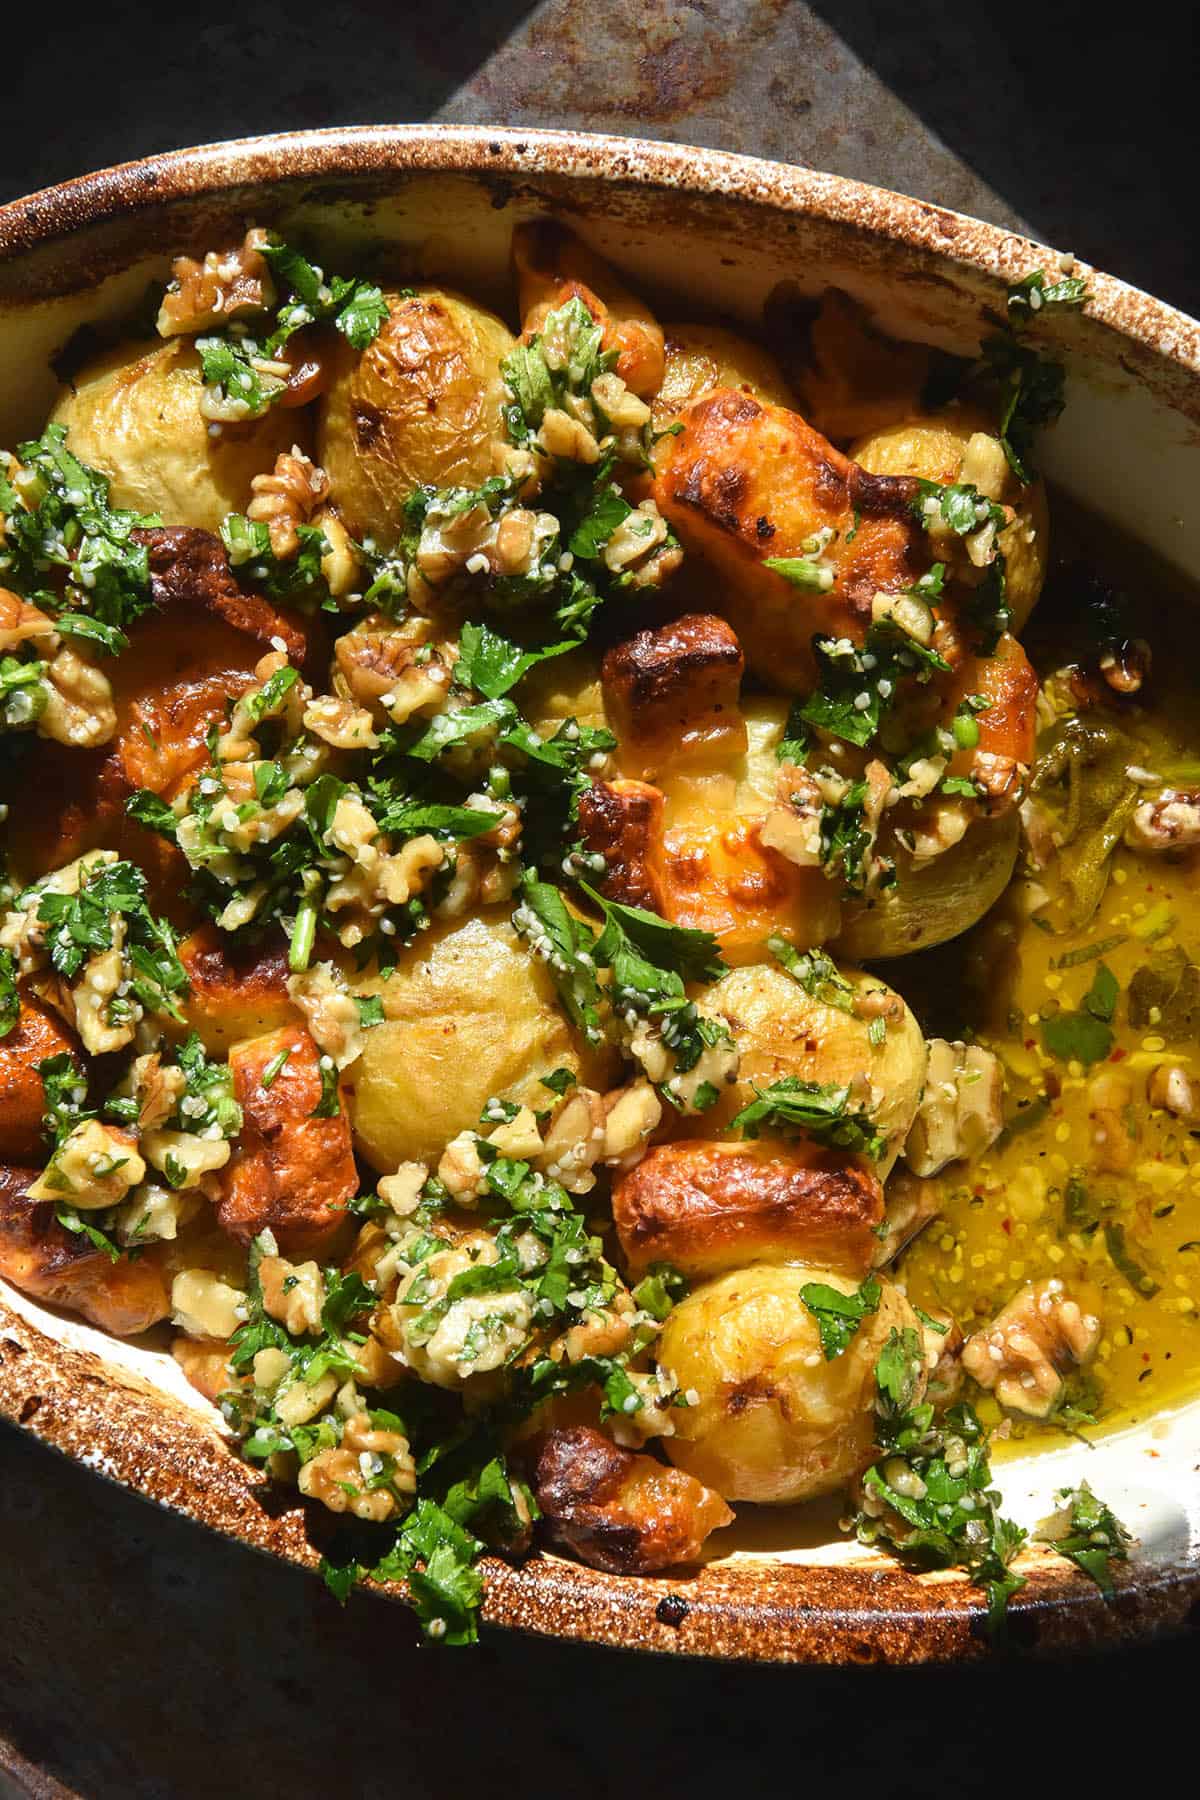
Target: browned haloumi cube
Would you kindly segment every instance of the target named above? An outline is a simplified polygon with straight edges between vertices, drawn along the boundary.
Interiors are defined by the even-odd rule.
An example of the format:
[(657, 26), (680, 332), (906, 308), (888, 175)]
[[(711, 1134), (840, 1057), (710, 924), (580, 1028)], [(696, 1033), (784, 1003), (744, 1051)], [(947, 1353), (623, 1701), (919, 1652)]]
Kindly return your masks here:
[(844, 1154), (805, 1145), (684, 1140), (653, 1147), (640, 1163), (617, 1178), (613, 1193), (614, 1222), (632, 1278), (657, 1261), (669, 1261), (691, 1277), (705, 1277), (757, 1261), (794, 1261), (862, 1277), (870, 1269), (884, 1212), (882, 1185), (874, 1174)]
[(34, 1298), (77, 1312), (97, 1327), (118, 1336), (136, 1336), (167, 1316), (170, 1310), (169, 1286), (154, 1246), (134, 1260), (124, 1257), (114, 1263), (105, 1251), (94, 1248), (88, 1239), (68, 1231), (57, 1221), (53, 1204), (32, 1202), (24, 1197), (40, 1172), (37, 1168), (0, 1165), (0, 1274)]
[(535, 1494), (548, 1534), (594, 1567), (618, 1573), (648, 1573), (696, 1559), (708, 1534), (732, 1522), (733, 1512), (718, 1495), (681, 1469), (668, 1467), (650, 1456), (623, 1449), (598, 1430), (583, 1426), (551, 1432), (543, 1444), (536, 1468)]
[[(803, 691), (817, 684), (812, 649), (813, 635), (862, 639), (871, 621), (874, 595), (909, 589), (933, 561), (912, 510), (920, 485), (910, 477), (875, 476), (853, 464), (792, 410), (761, 402), (739, 389), (718, 388), (683, 410), (681, 434), (659, 443), (653, 493), (660, 509), (687, 549), (712, 564), (724, 581), (722, 605), (737, 633), (750, 667), (773, 687)], [(819, 565), (811, 585), (799, 586), (766, 564), (780, 558)]]
[(744, 661), (736, 635), (728, 624), (714, 614), (693, 613), (661, 627), (644, 630), (607, 651), (602, 663), (602, 680), (606, 712), (618, 740), (623, 767), (640, 778), (654, 778), (666, 765), (673, 767), (743, 754), (747, 743), (745, 723), (738, 704)]
[(332, 1117), (316, 1116), (324, 1088), (318, 1047), (308, 1032), (297, 1026), (286, 1027), (234, 1045), (229, 1054), (235, 1097), (243, 1109), (244, 1122), (231, 1158), (219, 1176), (218, 1221), (224, 1230), (245, 1243), (269, 1227), (284, 1253), (314, 1251), (346, 1222), (345, 1203), (357, 1193), (358, 1179), (353, 1156), (349, 1119), (339, 1092), (339, 1111)]

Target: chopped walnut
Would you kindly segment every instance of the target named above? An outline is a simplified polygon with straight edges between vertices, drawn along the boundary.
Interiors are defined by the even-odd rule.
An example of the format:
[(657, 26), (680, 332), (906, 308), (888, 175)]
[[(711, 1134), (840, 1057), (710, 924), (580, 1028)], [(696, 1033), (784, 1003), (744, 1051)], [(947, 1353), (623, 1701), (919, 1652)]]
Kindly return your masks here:
[(639, 588), (661, 585), (682, 563), (682, 552), (679, 546), (671, 541), (669, 530), (653, 499), (647, 499), (632, 511), (613, 531), (602, 551), (602, 559), (609, 570)]
[(290, 974), (287, 979), (288, 994), (303, 1013), (311, 1035), (321, 1051), (332, 1058), (339, 1072), (344, 1070), (362, 1054), (363, 1030), (357, 1000), (346, 989), (339, 972), (329, 962), (321, 962), (302, 972)]
[(1029, 774), (1029, 767), (1010, 756), (987, 751), (977, 751), (972, 761), (971, 774), (981, 790), (983, 809), (991, 817), (1000, 817), (1021, 803)]
[(935, 801), (920, 814), (917, 822), (911, 829), (911, 854), (915, 863), (928, 862), (943, 854), (962, 840), (972, 821), (974, 809), (972, 804), (958, 799), (948, 798)]
[(246, 1295), (224, 1281), (213, 1271), (202, 1268), (184, 1269), (174, 1277), (171, 1294), (172, 1318), (175, 1324), (192, 1338), (227, 1340), (246, 1319)]
[(625, 1167), (631, 1166), (645, 1154), (649, 1137), (661, 1122), (663, 1105), (649, 1080), (637, 1080), (605, 1096), (606, 1115), (603, 1161)]
[[(364, 1412), (346, 1419), (340, 1447), (323, 1451), (302, 1466), (297, 1479), (301, 1493), (319, 1500), (334, 1513), (351, 1512), (355, 1517), (377, 1523), (390, 1519), (401, 1509), (396, 1494), (409, 1495), (416, 1491), (416, 1470), (407, 1439), (400, 1433), (372, 1428), (368, 1414)], [(387, 1485), (369, 1486), (372, 1481), (386, 1481)]]
[(1150, 674), (1152, 663), (1151, 647), (1145, 639), (1128, 639), (1109, 648), (1101, 657), (1099, 667), (1104, 681), (1115, 692), (1126, 696), (1139, 692)]
[(9, 590), (0, 587), (0, 653), (12, 652), (25, 643), (46, 640), (50, 647), (58, 643), (58, 632), (53, 620), (39, 609)]
[(1154, 799), (1144, 803), (1135, 810), (1125, 831), (1125, 841), (1132, 849), (1153, 852), (1190, 848), (1200, 844), (1200, 789), (1176, 790), (1167, 788)]
[(415, 616), (397, 624), (376, 613), (370, 614), (336, 640), (333, 679), (334, 692), (365, 709), (378, 727), (390, 720), (400, 725), (417, 715), (445, 709), (456, 652), (449, 644), (432, 642), (432, 626), (427, 619)]
[(416, 1212), (427, 1177), (426, 1165), (416, 1162), (407, 1162), (400, 1165), (394, 1174), (381, 1178), (377, 1185), (378, 1194), (388, 1205), (397, 1218), (406, 1219)]
[(334, 695), (326, 695), (309, 701), (303, 716), (304, 727), (334, 748), (345, 750), (375, 749), (379, 743), (370, 712)]
[(977, 1045), (934, 1039), (928, 1041), (929, 1059), (924, 1095), (905, 1144), (904, 1156), (913, 1172), (920, 1177), (931, 1177), (953, 1160), (978, 1155), (995, 1141), (1003, 1127), (1004, 1071), (997, 1056)]
[(36, 724), (38, 735), (70, 747), (94, 748), (110, 741), (115, 734), (117, 719), (112, 687), (105, 673), (64, 645), (45, 669), (46, 702)]
[(821, 815), (824, 802), (821, 789), (813, 776), (804, 767), (788, 762), (781, 765), (776, 778), (776, 804), (768, 811), (760, 830), (760, 842), (799, 867), (818, 867), (821, 861)]
[(86, 1210), (101, 1209), (121, 1202), (130, 1190), (142, 1181), (147, 1167), (131, 1134), (93, 1118), (76, 1125), (55, 1153), (45, 1171), (27, 1189), (28, 1198), (37, 1201), (54, 1201)]
[(1151, 1105), (1166, 1110), (1189, 1125), (1200, 1117), (1200, 1087), (1191, 1074), (1180, 1065), (1163, 1063), (1153, 1070), (1148, 1083), (1148, 1097)]
[(604, 1097), (596, 1090), (583, 1086), (572, 1089), (557, 1106), (545, 1134), (539, 1163), (545, 1174), (576, 1195), (587, 1194), (595, 1185), (594, 1165), (603, 1155), (606, 1134)]
[(486, 1191), (485, 1170), (478, 1151), (478, 1139), (474, 1132), (464, 1131), (448, 1144), (439, 1162), (437, 1176), (459, 1206), (473, 1206), (476, 1200)]
[(627, 1347), (632, 1336), (633, 1320), (637, 1310), (631, 1295), (618, 1289), (609, 1308), (587, 1312), (579, 1322), (572, 1326), (550, 1345), (549, 1354), (552, 1360), (574, 1364), (590, 1356), (608, 1356), (618, 1354)]
[(993, 1391), (1001, 1406), (1038, 1418), (1048, 1417), (1061, 1397), (1066, 1370), (1089, 1360), (1097, 1348), (1101, 1327), (1097, 1316), (1086, 1312), (1068, 1295), (1060, 1278), (1054, 1277), (1023, 1286), (989, 1326), (969, 1336), (962, 1353), (963, 1368), (982, 1386)]
[(362, 576), (362, 565), (351, 536), (338, 515), (326, 507), (315, 516), (312, 522), (322, 530), (329, 548), (321, 558), (321, 571), (332, 597), (336, 600), (349, 599), (358, 587)]
[(298, 527), (307, 524), (316, 510), (329, 496), (329, 477), (295, 445), (290, 453), (280, 452), (272, 472), (256, 475), (251, 482), (252, 497), (247, 508), (247, 518), (267, 525), (273, 554), (280, 562), (294, 559), (300, 547)]
[(234, 318), (267, 311), (275, 304), (276, 293), (270, 270), (260, 252), (269, 235), (261, 229), (250, 229), (240, 247), (221, 252), (207, 252), (202, 262), (182, 255), (172, 262), (172, 279), (160, 307), (156, 326), (162, 337), (194, 333), (227, 323)]
[(292, 1337), (321, 1328), (321, 1315), (326, 1296), (321, 1270), (314, 1260), (295, 1265), (282, 1257), (266, 1255), (261, 1258), (258, 1269), (265, 1311), (282, 1324)]

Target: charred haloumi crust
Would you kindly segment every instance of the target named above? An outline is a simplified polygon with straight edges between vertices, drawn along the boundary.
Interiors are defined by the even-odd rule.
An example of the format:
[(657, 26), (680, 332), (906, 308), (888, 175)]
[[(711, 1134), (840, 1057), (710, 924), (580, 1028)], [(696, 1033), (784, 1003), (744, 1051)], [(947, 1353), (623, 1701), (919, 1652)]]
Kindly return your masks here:
[(633, 1277), (642, 1274), (653, 1262), (668, 1261), (691, 1277), (705, 1277), (760, 1260), (804, 1262), (861, 1277), (870, 1269), (884, 1212), (883, 1189), (874, 1173), (843, 1155), (806, 1146), (762, 1143), (680, 1141), (654, 1146), (637, 1166), (618, 1177), (613, 1188), (613, 1212), (618, 1238)]
[[(345, 1203), (359, 1191), (349, 1121), (341, 1096), (337, 1113), (328, 1117), (316, 1114), (323, 1092), (321, 1060), (312, 1036), (300, 1027), (289, 1026), (234, 1045), (228, 1054), (236, 1098), (243, 1110), (243, 1126), (230, 1161), (219, 1174), (220, 1194), (215, 1210), (222, 1229), (246, 1244), (265, 1228), (273, 1231), (282, 1252), (308, 1252), (334, 1234), (345, 1221)], [(266, 1087), (262, 1078), (273, 1069)]]
[[(682, 432), (659, 445), (653, 492), (659, 508), (688, 549), (712, 563), (728, 584), (728, 612), (751, 668), (772, 684), (806, 691), (817, 683), (811, 641), (815, 634), (861, 639), (871, 621), (873, 596), (910, 588), (931, 562), (912, 508), (920, 490), (915, 478), (875, 476), (854, 464), (793, 411), (760, 402), (740, 389), (720, 388), (695, 402), (681, 413)], [(765, 564), (770, 560), (810, 557), (809, 541), (826, 530), (836, 534), (820, 553), (834, 577), (826, 592), (803, 591)]]
[(86, 1238), (69, 1231), (58, 1222), (53, 1204), (29, 1201), (24, 1195), (40, 1174), (40, 1169), (3, 1163), (0, 1167), (0, 1274), (32, 1297), (76, 1311), (91, 1323), (118, 1336), (135, 1336), (165, 1318), (170, 1310), (168, 1284), (153, 1249), (133, 1260), (125, 1256), (114, 1263), (106, 1252), (93, 1247)]
[(0, 1041), (0, 1162), (20, 1163), (44, 1158), (45, 1148), (42, 1119), (45, 1104), (43, 1082), (37, 1066), (43, 1059), (68, 1051), (78, 1053), (79, 1040), (56, 1013), (29, 994), (22, 983), (18, 1022)]
[(667, 896), (661, 861), (662, 853), (664, 797), (660, 789), (639, 780), (594, 781), (581, 795), (578, 808), (579, 835), (586, 853), (603, 857), (607, 873), (597, 877), (597, 885), (607, 898), (667, 915)]
[(746, 729), (737, 704), (745, 662), (735, 633), (723, 619), (708, 613), (690, 613), (669, 624), (642, 631), (610, 649), (603, 658), (601, 675), (606, 710), (627, 767), (637, 765), (639, 774), (650, 777), (662, 765), (697, 761), (711, 755), (735, 756), (746, 749)]
[(550, 1432), (542, 1445), (535, 1472), (535, 1496), (550, 1535), (594, 1567), (615, 1573), (647, 1573), (695, 1560), (708, 1533), (732, 1521), (732, 1513), (719, 1496), (682, 1470), (665, 1466), (652, 1457), (621, 1448), (600, 1431), (584, 1426)]

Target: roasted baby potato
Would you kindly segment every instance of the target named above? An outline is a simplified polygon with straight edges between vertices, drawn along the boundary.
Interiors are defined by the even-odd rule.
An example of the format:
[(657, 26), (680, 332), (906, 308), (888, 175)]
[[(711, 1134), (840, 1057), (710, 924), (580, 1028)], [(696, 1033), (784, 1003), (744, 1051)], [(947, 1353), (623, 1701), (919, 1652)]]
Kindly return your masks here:
[(534, 1480), (535, 1496), (551, 1536), (592, 1566), (616, 1573), (650, 1573), (696, 1559), (708, 1534), (732, 1522), (733, 1514), (718, 1495), (678, 1468), (670, 1468), (650, 1456), (623, 1449), (597, 1429), (579, 1427), (551, 1432), (541, 1447)]
[(613, 1210), (618, 1237), (632, 1277), (640, 1276), (654, 1262), (669, 1262), (690, 1277), (705, 1277), (753, 1262), (789, 1259), (834, 1268), (861, 1278), (871, 1267), (884, 1208), (880, 1179), (844, 1155), (801, 1144), (683, 1141), (658, 1145), (614, 1183)]
[[(738, 634), (749, 667), (771, 686), (804, 692), (818, 684), (811, 639), (818, 634), (862, 636), (871, 619), (874, 595), (908, 589), (933, 560), (911, 509), (919, 488), (911, 478), (873, 475), (847, 459), (794, 412), (726, 386), (713, 391), (683, 410), (681, 434), (661, 439), (655, 454), (654, 499), (688, 552), (711, 563), (721, 578), (713, 597)], [(819, 553), (832, 580), (820, 589), (796, 586), (767, 562), (803, 560)]]
[(83, 369), (60, 395), (51, 417), (68, 428), (68, 448), (87, 465), (109, 477), (112, 505), (160, 515), (165, 525), (198, 527), (216, 533), (226, 513), (246, 510), (252, 477), (273, 467), (277, 454), (308, 441), (305, 415), (290, 409), (269, 409), (262, 417), (212, 433), (199, 405), (203, 386), (199, 356), (190, 340), (177, 337), (171, 341), (119, 346)]
[(792, 397), (782, 370), (767, 350), (737, 332), (720, 326), (701, 324), (671, 324), (665, 328), (665, 366), (662, 383), (652, 403), (654, 429), (661, 430), (693, 402), (717, 387), (738, 388), (761, 400), (785, 406), (792, 404)]
[[(702, 1117), (705, 1136), (724, 1126), (754, 1098), (755, 1090), (787, 1077), (841, 1086), (868, 1080), (873, 1124), (886, 1137), (886, 1149), (874, 1172), (883, 1179), (898, 1155), (920, 1103), (928, 1055), (919, 1024), (899, 994), (875, 977), (850, 967), (840, 972), (852, 991), (853, 1012), (813, 997), (781, 968), (760, 963), (731, 971), (706, 991), (705, 1008), (726, 1018), (742, 1053), (738, 1079)], [(869, 1034), (872, 1019), (883, 1018), (886, 1028), (879, 1044), (872, 1044)]]
[(798, 1501), (836, 1490), (870, 1463), (875, 1429), (875, 1364), (892, 1329), (917, 1326), (916, 1315), (896, 1287), (882, 1279), (878, 1310), (866, 1316), (844, 1353), (828, 1362), (822, 1353), (817, 1320), (799, 1296), (804, 1285), (820, 1282), (846, 1294), (856, 1290), (855, 1279), (803, 1265), (761, 1263), (724, 1274), (698, 1288), (672, 1310), (659, 1341), (657, 1355), (684, 1391), (694, 1390), (699, 1400), (675, 1415), (675, 1434), (664, 1443), (671, 1460), (726, 1499), (773, 1504)]
[(969, 479), (989, 496), (1014, 509), (1014, 518), (996, 541), (1006, 560), (1006, 597), (1013, 614), (1013, 631), (1022, 630), (1042, 590), (1048, 562), (1049, 522), (1044, 483), (1040, 479), (1023, 488), (1008, 466), (995, 433), (995, 422), (976, 408), (955, 404), (936, 414), (915, 412), (891, 417), (900, 421), (872, 429), (852, 444), (848, 455), (860, 466), (879, 476), (916, 476), (945, 485)]
[(664, 378), (663, 332), (648, 307), (624, 285), (616, 271), (572, 233), (554, 223), (539, 221), (516, 227), (512, 249), (523, 335), (528, 338), (540, 330), (548, 312), (577, 297), (604, 329), (602, 348), (617, 353), (615, 372), (635, 394), (649, 401), (658, 391)]
[[(311, 1254), (345, 1223), (345, 1203), (359, 1191), (345, 1100), (335, 1080), (329, 1092), (316, 1045), (308, 1032), (297, 1026), (287, 1026), (231, 1046), (228, 1058), (236, 1099), (243, 1109), (243, 1125), (230, 1160), (218, 1174), (220, 1193), (215, 1208), (221, 1229), (245, 1243), (267, 1228), (273, 1230), (282, 1253)], [(335, 1104), (332, 1116), (317, 1110)]]
[(929, 862), (916, 863), (898, 846), (895, 853), (896, 881), (866, 901), (850, 900), (843, 906), (842, 924), (834, 945), (839, 956), (866, 961), (887, 959), (939, 944), (961, 934), (983, 916), (1005, 891), (1016, 861), (1021, 827), (1016, 812), (974, 823), (960, 841)]
[(498, 365), (514, 344), (511, 333), (497, 316), (452, 291), (429, 287), (408, 294), (388, 293), (390, 317), (368, 349), (360, 354), (342, 339), (335, 354), (331, 384), (320, 402), (316, 455), (330, 478), (332, 502), (353, 537), (371, 537), (380, 550), (392, 549), (404, 528), (404, 503), (420, 485), (476, 487), (499, 470), (497, 458), (506, 441), (501, 414), (505, 392)]
[(588, 1054), (579, 1045), (561, 1009), (548, 970), (529, 956), (510, 924), (507, 910), (497, 909), (464, 921), (434, 926), (400, 956), (397, 971), (385, 980), (367, 977), (356, 982), (356, 991), (382, 995), (385, 1019), (365, 1035), (363, 1057), (349, 1075), (350, 1107), (358, 1148), (374, 1167), (389, 1172), (405, 1161), (436, 1162), (448, 1142), (463, 1130), (477, 1129), (485, 1103), (495, 1095), (543, 1108), (552, 1099), (539, 1078), (565, 1066), (590, 1085), (604, 1088), (605, 1059)]

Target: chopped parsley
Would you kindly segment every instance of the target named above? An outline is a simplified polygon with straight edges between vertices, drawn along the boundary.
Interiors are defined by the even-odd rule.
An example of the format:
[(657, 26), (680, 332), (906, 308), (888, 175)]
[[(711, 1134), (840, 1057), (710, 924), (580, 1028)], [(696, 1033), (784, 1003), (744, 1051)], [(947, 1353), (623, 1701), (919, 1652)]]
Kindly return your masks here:
[(767, 939), (767, 947), (775, 958), (812, 999), (848, 1014), (855, 1012), (855, 989), (839, 972), (836, 965), (823, 949), (816, 948), (801, 952), (776, 933)]
[(850, 1085), (822, 1084), (788, 1076), (762, 1088), (755, 1086), (755, 1097), (731, 1122), (731, 1129), (740, 1130), (744, 1138), (758, 1138), (763, 1129), (800, 1130), (820, 1143), (861, 1153), (878, 1161), (886, 1147), (886, 1138), (874, 1127), (870, 1113), (850, 1104)]
[(865, 1543), (887, 1543), (901, 1558), (927, 1568), (961, 1567), (986, 1594), (988, 1627), (994, 1637), (1002, 1632), (1009, 1598), (1025, 1584), (1010, 1567), (1027, 1534), (1000, 1514), (988, 1457), (988, 1436), (970, 1404), (955, 1405), (937, 1419), (929, 1402), (915, 1403), (924, 1361), (920, 1338), (913, 1328), (892, 1329), (876, 1365), (876, 1441), (883, 1456), (862, 1476), (863, 1500), (855, 1521), (858, 1538)]
[(1034, 1535), (1038, 1540), (1046, 1542), (1088, 1575), (1108, 1600), (1114, 1593), (1111, 1563), (1128, 1561), (1128, 1547), (1133, 1540), (1132, 1536), (1107, 1505), (1094, 1494), (1085, 1480), (1076, 1489), (1060, 1489), (1055, 1497), (1062, 1503), (1059, 1512)]
[(866, 1278), (854, 1293), (847, 1294), (825, 1283), (808, 1283), (800, 1289), (800, 1299), (817, 1320), (822, 1352), (826, 1361), (833, 1361), (845, 1352), (866, 1317), (877, 1312), (882, 1291), (878, 1278), (872, 1275)]
[(74, 635), (89, 638), (112, 654), (125, 647), (124, 629), (152, 605), (148, 549), (134, 539), (135, 529), (161, 524), (159, 517), (111, 507), (109, 479), (78, 460), (67, 448), (65, 426), (50, 423), (41, 438), (18, 445), (19, 471), (11, 480), (0, 477), (0, 512), (3, 516), (3, 540), (0, 544), (0, 581), (20, 592)]
[[(115, 920), (122, 918), (126, 932), (121, 954), (129, 968), (128, 989), (145, 1010), (183, 1021), (176, 997), (189, 991), (186, 973), (177, 955), (177, 937), (166, 919), (153, 917), (146, 904), (146, 882), (142, 871), (130, 862), (96, 862), (81, 872), (77, 893), (63, 893), (37, 884), (21, 895), (18, 904), (27, 907), (37, 900), (37, 919), (46, 928), (43, 940), (53, 968), (68, 982), (74, 982), (89, 956), (111, 950), (115, 940)], [(133, 1017), (131, 1001), (119, 991), (107, 1002), (107, 1023), (115, 1025)]]
[(287, 380), (273, 365), (292, 334), (309, 325), (329, 323), (357, 350), (364, 350), (374, 341), (388, 316), (388, 305), (380, 289), (364, 280), (324, 274), (323, 270), (278, 238), (270, 237), (259, 250), (272, 269), (281, 295), (273, 318), (266, 318), (252, 329), (245, 321), (234, 321), (225, 333), (208, 333), (195, 339), (204, 381), (225, 416), (237, 420), (260, 416), (286, 392)]
[(1049, 1054), (1063, 1061), (1077, 1061), (1088, 1067), (1106, 1058), (1112, 1050), (1114, 1037), (1111, 1027), (1120, 990), (1116, 979), (1105, 963), (1099, 962), (1091, 985), (1078, 1010), (1064, 1009), (1043, 1018), (1040, 1025), (1043, 1046)]
[(8, 950), (0, 950), (0, 1038), (7, 1036), (18, 1025), (20, 1014), (20, 996), (18, 988), (16, 967), (12, 952)]

